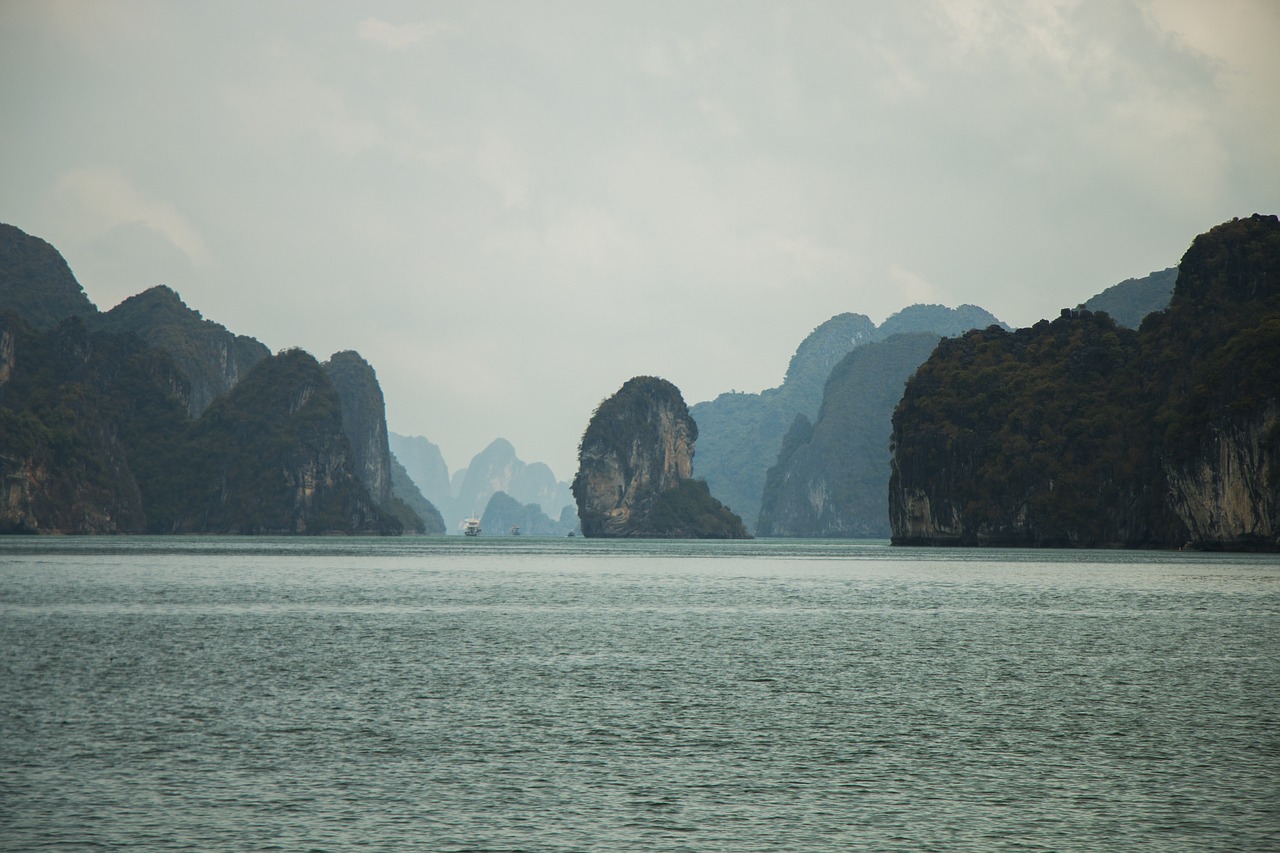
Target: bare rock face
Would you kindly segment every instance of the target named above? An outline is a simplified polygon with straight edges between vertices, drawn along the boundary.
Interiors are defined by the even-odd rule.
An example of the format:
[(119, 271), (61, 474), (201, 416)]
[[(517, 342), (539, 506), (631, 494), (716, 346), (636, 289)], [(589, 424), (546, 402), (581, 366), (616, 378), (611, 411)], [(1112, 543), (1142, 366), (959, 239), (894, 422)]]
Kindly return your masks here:
[(354, 468), (373, 499), (381, 506), (389, 503), (392, 493), (389, 441), (385, 418), (385, 401), (373, 367), (358, 353), (353, 351), (342, 351), (332, 355), (329, 361), (322, 366), (337, 391), (341, 402), (343, 426), (352, 448)]
[(1196, 547), (1229, 550), (1280, 550), (1280, 439), (1280, 408), (1273, 400), (1270, 406), (1256, 417), (1245, 421), (1225, 419), (1210, 426), (1198, 457), (1185, 464), (1167, 466), (1172, 506), (1190, 531), (1190, 543)]
[(697, 427), (679, 391), (671, 382), (655, 377), (636, 377), (626, 382), (618, 392), (600, 405), (585, 431), (579, 451), (579, 470), (572, 486), (584, 535), (590, 537), (747, 538), (741, 519), (715, 500), (701, 481), (691, 480)]

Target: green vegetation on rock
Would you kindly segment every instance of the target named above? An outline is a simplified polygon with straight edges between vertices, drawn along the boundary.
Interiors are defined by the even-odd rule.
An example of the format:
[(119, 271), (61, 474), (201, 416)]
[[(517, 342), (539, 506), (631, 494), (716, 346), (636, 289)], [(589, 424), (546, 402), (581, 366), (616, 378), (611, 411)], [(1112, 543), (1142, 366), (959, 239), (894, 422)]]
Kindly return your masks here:
[(990, 329), (943, 342), (912, 379), (893, 418), (895, 446), (890, 498), (894, 542), (909, 544), (973, 544), (1091, 547), (1131, 547), (1280, 548), (1280, 345), (1280, 221), (1274, 216), (1256, 216), (1223, 224), (1198, 237), (1183, 258), (1170, 308), (1147, 316), (1137, 333), (1119, 326), (1106, 314), (1067, 310), (1056, 320), (1012, 333)]

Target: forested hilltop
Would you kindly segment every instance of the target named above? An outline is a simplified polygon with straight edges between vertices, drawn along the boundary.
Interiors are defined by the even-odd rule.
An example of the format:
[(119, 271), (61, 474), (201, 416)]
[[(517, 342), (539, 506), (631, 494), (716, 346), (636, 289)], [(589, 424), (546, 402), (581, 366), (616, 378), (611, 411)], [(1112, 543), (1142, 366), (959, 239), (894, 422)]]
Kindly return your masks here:
[(371, 367), (357, 353), (338, 353), (325, 367), (300, 349), (272, 356), (264, 345), (202, 318), (167, 287), (151, 288), (102, 315), (89, 300), (58, 252), (47, 243), (8, 225), (0, 226), (0, 526), (0, 533), (359, 533), (442, 532), (442, 524), (432, 508), (426, 520), (412, 507), (429, 508), (410, 481), (396, 483), (387, 445), (383, 399)]
[(1065, 547), (1183, 547), (1280, 550), (1280, 219), (1259, 215), (1225, 223), (1196, 238), (1182, 260), (1169, 309), (1148, 315), (1137, 332), (1119, 326), (1108, 315), (1078, 309), (1013, 333), (993, 327), (942, 342), (911, 380), (893, 416), (893, 465), (889, 496), (893, 541), (900, 544), (972, 544)]

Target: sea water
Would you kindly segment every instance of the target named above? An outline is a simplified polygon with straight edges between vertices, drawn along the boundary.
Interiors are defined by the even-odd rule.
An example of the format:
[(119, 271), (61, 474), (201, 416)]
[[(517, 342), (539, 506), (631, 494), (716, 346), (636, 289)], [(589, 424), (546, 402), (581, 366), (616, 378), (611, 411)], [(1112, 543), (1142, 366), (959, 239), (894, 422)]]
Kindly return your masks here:
[(920, 550), (853, 542), (615, 542), (482, 536), (396, 539), (54, 538), (0, 540), (0, 850), (413, 850), (417, 851), (1280, 850), (1280, 560), (1273, 556), (1135, 552)]

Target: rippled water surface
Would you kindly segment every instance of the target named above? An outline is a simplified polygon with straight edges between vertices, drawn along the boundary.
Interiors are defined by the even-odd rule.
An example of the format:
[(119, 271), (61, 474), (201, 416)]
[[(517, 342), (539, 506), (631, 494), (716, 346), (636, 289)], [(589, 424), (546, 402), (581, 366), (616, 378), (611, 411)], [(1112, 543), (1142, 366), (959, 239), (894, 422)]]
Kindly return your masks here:
[(455, 537), (429, 539), (0, 539), (0, 849), (19, 850), (829, 851), (834, 850), (1280, 850), (1280, 559), (1270, 556), (1113, 552), (939, 551), (832, 542), (647, 543)]

